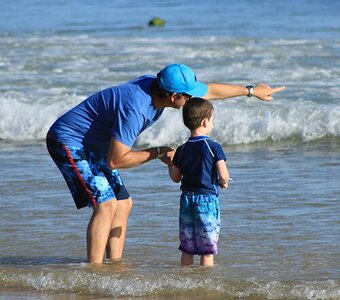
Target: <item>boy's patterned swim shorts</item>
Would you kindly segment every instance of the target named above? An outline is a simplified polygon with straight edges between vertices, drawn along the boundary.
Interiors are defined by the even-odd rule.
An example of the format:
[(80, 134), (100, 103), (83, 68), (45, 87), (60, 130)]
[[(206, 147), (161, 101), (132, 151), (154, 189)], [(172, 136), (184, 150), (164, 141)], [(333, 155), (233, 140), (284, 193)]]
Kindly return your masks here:
[(179, 226), (179, 233), (180, 243), (179, 250), (186, 253), (202, 255), (217, 254), (217, 246), (220, 230), (220, 207), (218, 198), (216, 195), (196, 194), (185, 192), (183, 192), (181, 196), (180, 203)]

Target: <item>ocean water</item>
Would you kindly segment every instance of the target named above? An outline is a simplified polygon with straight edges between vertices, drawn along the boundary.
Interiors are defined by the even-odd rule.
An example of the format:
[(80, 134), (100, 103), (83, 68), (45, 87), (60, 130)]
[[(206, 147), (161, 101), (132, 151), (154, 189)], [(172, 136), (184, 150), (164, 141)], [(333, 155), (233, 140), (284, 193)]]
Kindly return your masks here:
[[(0, 1), (0, 163), (2, 174), (0, 181), (0, 299), (206, 299), (340, 299), (340, 226), (340, 36), (339, 1), (303, 0), (278, 3), (270, 1), (145, 1), (141, 2), (131, 1)], [(227, 191), (221, 191), (222, 223), (219, 250), (214, 268), (183, 268), (179, 267), (178, 234), (178, 208), (179, 186), (169, 180), (165, 166), (159, 161), (153, 161), (134, 169), (122, 171), (124, 181), (134, 200), (134, 207), (130, 217), (123, 261), (95, 267), (86, 264), (85, 232), (91, 212), (88, 208), (77, 211), (61, 176), (46, 152), (44, 138), (49, 127), (58, 116), (96, 91), (134, 78), (143, 74), (154, 74), (173, 61), (188, 64), (196, 71), (199, 80), (207, 82), (224, 82), (244, 85), (265, 82), (273, 86), (286, 85), (286, 90), (276, 95), (273, 101), (264, 103), (252, 98), (238, 98), (215, 101), (215, 128), (210, 136), (221, 143), (226, 151), (230, 173), (234, 180)], [(164, 145), (177, 146), (187, 139), (188, 131), (181, 123), (181, 111), (169, 109), (155, 125), (143, 133), (136, 142), (136, 148)], [(167, 21), (164, 27), (154, 28), (148, 27), (149, 20), (157, 15)]]

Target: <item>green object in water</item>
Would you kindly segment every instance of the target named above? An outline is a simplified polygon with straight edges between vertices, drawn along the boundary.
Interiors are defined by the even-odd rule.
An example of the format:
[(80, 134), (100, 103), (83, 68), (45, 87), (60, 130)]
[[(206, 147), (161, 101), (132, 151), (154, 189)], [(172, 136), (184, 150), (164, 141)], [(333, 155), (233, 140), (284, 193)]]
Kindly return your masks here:
[(165, 21), (162, 19), (158, 17), (155, 17), (150, 20), (148, 25), (151, 26), (163, 26), (165, 25)]

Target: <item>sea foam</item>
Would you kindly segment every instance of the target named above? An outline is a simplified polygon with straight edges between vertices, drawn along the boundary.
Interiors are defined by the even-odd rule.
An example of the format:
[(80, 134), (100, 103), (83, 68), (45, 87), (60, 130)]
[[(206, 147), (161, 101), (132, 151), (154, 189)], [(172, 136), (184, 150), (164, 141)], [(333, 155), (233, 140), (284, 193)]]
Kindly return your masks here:
[[(291, 101), (261, 102), (254, 99), (246, 100), (221, 100), (212, 102), (215, 108), (214, 127), (210, 137), (224, 144), (246, 144), (270, 140), (274, 142), (292, 138), (297, 138), (304, 141), (311, 141), (326, 137), (340, 137), (340, 105), (332, 104), (316, 104), (310, 101), (300, 101), (296, 104)], [(52, 104), (27, 102), (22, 99), (18, 100), (8, 97), (0, 97), (0, 139), (12, 141), (41, 140), (45, 138), (47, 131), (56, 118), (75, 104), (60, 101)], [(166, 109), (161, 119), (150, 128), (143, 132), (137, 141), (136, 145), (176, 145), (186, 140), (189, 135), (189, 131), (183, 124), (181, 110)], [(76, 100), (81, 101), (81, 96), (75, 96)]]

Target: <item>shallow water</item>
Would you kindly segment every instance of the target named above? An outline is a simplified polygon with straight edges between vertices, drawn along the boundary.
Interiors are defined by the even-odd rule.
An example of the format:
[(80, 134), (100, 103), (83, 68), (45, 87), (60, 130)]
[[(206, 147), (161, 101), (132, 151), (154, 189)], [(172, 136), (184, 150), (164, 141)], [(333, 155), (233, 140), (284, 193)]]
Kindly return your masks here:
[(179, 298), (220, 299), (233, 298), (256, 299), (317, 299), (334, 299), (339, 296), (339, 206), (340, 188), (338, 184), (340, 173), (339, 140), (326, 140), (316, 143), (272, 143), (242, 146), (226, 146), (230, 171), (234, 180), (227, 191), (221, 192), (222, 214), (222, 228), (215, 268), (180, 268), (177, 233), (179, 185), (171, 183), (167, 176), (166, 168), (157, 160), (135, 169), (122, 172), (127, 186), (134, 199), (134, 207), (130, 220), (124, 259), (120, 262), (108, 263), (101, 267), (92, 267), (85, 264), (86, 255), (85, 234), (90, 209), (76, 210), (61, 177), (47, 155), (43, 144), (6, 144), (1, 147), (0, 163), (6, 176), (0, 183), (2, 214), (0, 223), (1, 237), (1, 286), (7, 298), (7, 288), (44, 292), (49, 297), (63, 293), (86, 299), (93, 299), (97, 297), (134, 297)]

